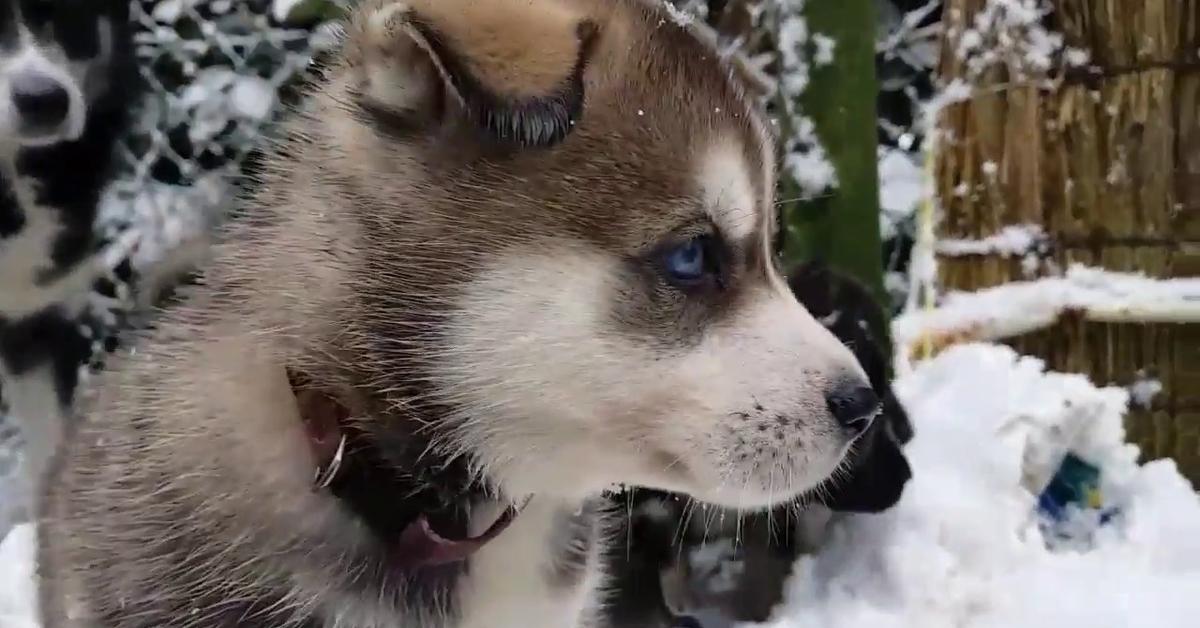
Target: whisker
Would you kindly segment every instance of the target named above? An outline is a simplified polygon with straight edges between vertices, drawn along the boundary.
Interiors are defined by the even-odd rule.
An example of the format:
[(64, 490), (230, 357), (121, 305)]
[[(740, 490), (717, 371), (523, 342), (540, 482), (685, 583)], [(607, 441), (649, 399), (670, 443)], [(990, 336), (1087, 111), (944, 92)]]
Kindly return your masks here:
[(822, 193), (822, 194), (792, 197), (781, 199), (777, 199), (774, 203), (775, 206), (796, 202), (808, 202), (827, 198), (831, 198), (836, 195), (833, 193)]

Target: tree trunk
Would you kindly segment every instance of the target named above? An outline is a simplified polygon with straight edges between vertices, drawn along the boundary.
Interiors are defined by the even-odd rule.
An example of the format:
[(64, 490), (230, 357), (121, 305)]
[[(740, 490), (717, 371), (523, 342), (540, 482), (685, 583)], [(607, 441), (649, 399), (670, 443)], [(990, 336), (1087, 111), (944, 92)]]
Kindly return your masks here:
[[(834, 42), (831, 63), (821, 63), (820, 45), (812, 44), (809, 49), (810, 82), (790, 109), (811, 119), (821, 144), (836, 172), (837, 186), (823, 191), (803, 189), (784, 167), (780, 196), (788, 230), (784, 254), (790, 262), (819, 258), (865, 283), (884, 304), (887, 298), (883, 288), (878, 189), (876, 112), (875, 37), (876, 29), (874, 0), (847, 0), (840, 2), (821, 0), (802, 3), (811, 40), (824, 35)], [(797, 121), (784, 120), (785, 131)], [(779, 97), (790, 97), (784, 90)]]

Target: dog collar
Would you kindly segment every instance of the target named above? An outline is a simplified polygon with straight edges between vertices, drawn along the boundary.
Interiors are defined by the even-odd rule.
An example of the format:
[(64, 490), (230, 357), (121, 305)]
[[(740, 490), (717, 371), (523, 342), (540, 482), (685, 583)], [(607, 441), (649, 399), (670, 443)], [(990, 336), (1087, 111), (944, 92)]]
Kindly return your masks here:
[[(350, 411), (333, 396), (305, 384), (301, 377), (289, 372), (289, 379), (308, 441), (317, 464), (313, 480), (313, 491), (327, 490), (335, 494), (344, 467), (350, 454), (348, 450), (349, 434), (345, 427), (350, 417)], [(476, 536), (457, 539), (448, 538), (434, 529), (428, 513), (421, 513), (391, 538), (386, 540), (393, 555), (392, 562), (403, 571), (464, 561), (507, 528), (528, 503), (527, 498), (524, 503), (508, 506), (484, 532)]]
[(423, 513), (402, 532), (394, 548), (396, 552), (395, 560), (408, 569), (459, 562), (465, 560), (505, 530), (525, 506), (510, 505), (491, 526), (480, 535), (458, 540), (446, 539), (432, 528), (427, 517)]

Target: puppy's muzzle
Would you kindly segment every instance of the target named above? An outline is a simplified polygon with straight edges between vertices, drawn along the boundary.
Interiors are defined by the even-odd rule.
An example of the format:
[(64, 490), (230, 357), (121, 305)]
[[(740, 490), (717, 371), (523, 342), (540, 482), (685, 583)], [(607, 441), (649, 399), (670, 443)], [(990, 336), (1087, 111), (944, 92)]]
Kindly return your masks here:
[(24, 70), (11, 79), (9, 96), (18, 119), (20, 137), (38, 140), (64, 137), (70, 134), (69, 124), (71, 104), (71, 97), (67, 87), (57, 78), (36, 70)]

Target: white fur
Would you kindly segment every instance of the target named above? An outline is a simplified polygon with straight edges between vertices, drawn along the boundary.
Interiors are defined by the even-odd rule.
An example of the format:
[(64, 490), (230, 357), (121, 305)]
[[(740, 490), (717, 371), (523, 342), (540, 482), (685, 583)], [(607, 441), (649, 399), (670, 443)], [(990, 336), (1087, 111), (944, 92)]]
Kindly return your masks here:
[[(19, 29), (19, 47), (10, 54), (0, 55), (0, 137), (14, 139), (21, 144), (29, 146), (43, 146), (76, 139), (83, 133), (87, 117), (87, 107), (103, 86), (97, 82), (106, 70), (113, 52), (114, 38), (112, 23), (101, 17), (97, 24), (101, 49), (95, 58), (83, 61), (70, 61), (59, 45), (52, 41), (39, 41), (25, 28)], [(12, 77), (27, 72), (37, 73), (53, 79), (67, 91), (70, 99), (69, 113), (65, 122), (56, 132), (39, 136), (21, 136), (18, 115), (10, 98)]]
[(450, 325), (448, 346), (456, 347), (435, 365), (440, 385), (467, 414), (459, 433), (466, 447), (480, 454), (489, 473), (509, 491), (579, 499), (620, 481), (691, 494), (701, 499), (736, 507), (762, 507), (814, 487), (835, 469), (850, 442), (828, 413), (824, 393), (837, 379), (864, 375), (851, 354), (809, 315), (778, 277), (726, 325), (710, 329), (698, 346), (671, 354), (632, 342), (620, 334), (607, 318), (622, 288), (614, 259), (596, 252), (564, 246), (534, 255), (527, 252), (502, 256), (475, 283), (457, 310), (465, 314)]
[(739, 144), (735, 142), (720, 142), (713, 145), (702, 157), (697, 178), (697, 185), (703, 192), (704, 206), (729, 240), (740, 241), (750, 236), (761, 226), (761, 216), (748, 169)]
[(51, 209), (39, 206), (35, 203), (36, 193), (27, 180), (17, 178), (12, 161), (0, 162), (0, 171), (6, 181), (15, 183), (13, 190), (25, 219), (24, 227), (16, 235), (0, 240), (0, 316), (17, 319), (36, 312), (52, 304), (62, 304), (72, 313), (82, 306), (87, 291), (97, 275), (97, 269), (92, 260), (86, 260), (75, 267), (66, 276), (46, 285), (40, 285), (36, 280), (39, 271), (53, 267), (51, 256), (54, 240), (63, 228)]
[[(455, 628), (568, 628), (594, 625), (588, 620), (599, 610), (598, 592), (602, 587), (603, 576), (599, 552), (603, 546), (599, 538), (594, 539), (583, 581), (561, 588), (547, 578), (551, 544), (561, 510), (571, 504), (540, 498), (531, 501), (507, 529), (471, 557), (469, 569), (456, 583), (452, 595), (457, 601), (458, 620), (453, 624)], [(343, 597), (340, 603), (325, 604), (324, 625), (328, 628), (379, 628), (443, 626), (446, 618), (402, 613), (376, 599), (364, 599), (353, 594)], [(471, 525), (473, 533), (482, 533), (500, 514), (500, 504), (494, 504), (473, 515)], [(318, 588), (294, 592), (298, 602), (312, 601), (310, 595), (330, 595), (329, 591)]]
[[(569, 588), (553, 588), (547, 578), (551, 565), (547, 549), (561, 520), (557, 515), (565, 509), (574, 510), (577, 505), (552, 499), (534, 498), (508, 529), (494, 541), (484, 546), (471, 560), (469, 574), (459, 585), (462, 618), (456, 628), (533, 628), (537, 627), (556, 628), (581, 625), (580, 620), (596, 609), (595, 594), (600, 585), (599, 556), (600, 539), (593, 539), (590, 564), (583, 581)], [(493, 521), (499, 512), (498, 506), (479, 518), (484, 522)], [(487, 524), (474, 528), (475, 535), (483, 532)]]

